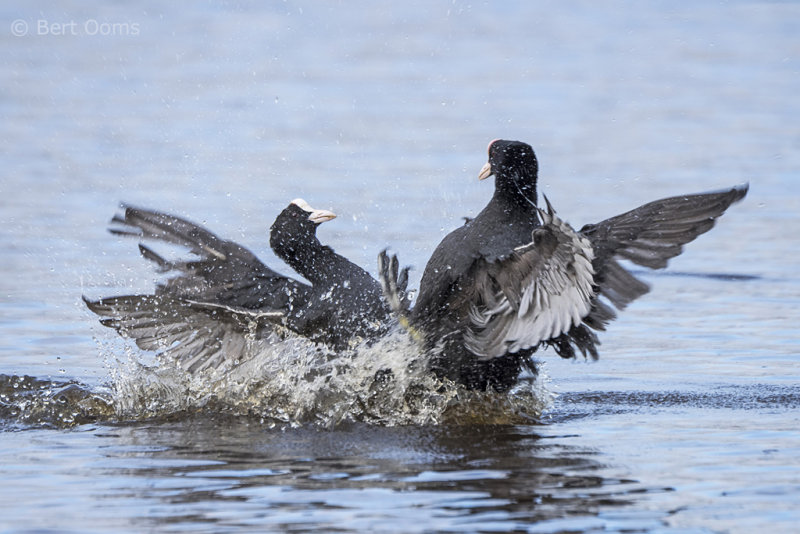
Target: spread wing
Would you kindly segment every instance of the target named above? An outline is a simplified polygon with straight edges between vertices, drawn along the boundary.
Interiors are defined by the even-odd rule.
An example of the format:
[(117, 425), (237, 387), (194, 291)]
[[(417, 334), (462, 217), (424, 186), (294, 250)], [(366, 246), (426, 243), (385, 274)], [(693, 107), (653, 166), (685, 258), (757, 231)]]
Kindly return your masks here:
[(548, 203), (549, 213), (540, 211), (544, 226), (534, 231), (532, 243), (517, 248), (511, 257), (494, 263), (479, 262), (474, 266), (475, 289), (470, 310), (470, 327), (464, 336), (467, 347), (480, 358), (487, 359), (529, 348), (545, 343), (552, 346), (562, 357), (574, 357), (577, 350), (596, 359), (599, 341), (593, 330), (603, 330), (610, 321), (631, 302), (649, 291), (649, 286), (627, 271), (618, 261), (625, 260), (653, 269), (666, 267), (668, 260), (682, 253), (683, 246), (709, 230), (730, 205), (747, 195), (748, 185), (743, 185), (726, 190), (674, 197), (652, 202), (594, 225), (587, 225), (577, 233), (566, 223), (557, 217)]
[(309, 286), (282, 275), (266, 266), (250, 251), (234, 242), (222, 239), (199, 225), (171, 215), (144, 209), (125, 206), (124, 213), (113, 218), (111, 223), (118, 226), (108, 229), (113, 234), (160, 241), (185, 247), (200, 259), (189, 261), (168, 261), (143, 244), (139, 245), (140, 253), (147, 259), (156, 263), (161, 272), (176, 275), (158, 285), (157, 294), (167, 294), (175, 297), (222, 303), (233, 306), (254, 309), (258, 308), (285, 309), (295, 301), (305, 301), (310, 290)]
[(598, 296), (586, 321), (587, 325), (598, 330), (603, 330), (606, 324), (616, 316), (615, 311), (598, 298), (603, 296), (620, 311), (632, 301), (649, 291), (649, 286), (635, 277), (619, 264), (618, 260), (628, 260), (638, 265), (654, 269), (666, 267), (668, 260), (683, 252), (683, 246), (713, 227), (716, 221), (732, 204), (741, 200), (747, 194), (749, 186), (745, 184), (730, 189), (705, 193), (672, 197), (652, 202), (627, 212), (581, 229), (580, 234), (589, 239), (595, 251), (594, 267), (598, 289)]
[(284, 316), (281, 312), (239, 308), (213, 303), (206, 303), (177, 298), (167, 295), (132, 295), (95, 300), (83, 299), (89, 309), (102, 317), (101, 324), (114, 329), (123, 337), (132, 338), (141, 349), (158, 352), (162, 356), (176, 360), (183, 368), (191, 372), (218, 367), (225, 362), (242, 361), (247, 355), (246, 349), (251, 341), (257, 338), (264, 328), (270, 328)]
[(549, 212), (538, 211), (543, 224), (533, 232), (531, 243), (517, 248), (509, 257), (496, 262), (480, 261), (474, 265), (474, 293), (469, 312), (470, 326), (464, 335), (465, 346), (481, 359), (488, 359), (530, 348), (566, 333), (581, 322), (590, 312), (594, 295), (594, 270), (592, 263), (594, 252), (590, 241), (577, 233), (566, 223), (557, 217), (548, 202)]
[(625, 213), (582, 228), (580, 234), (591, 241), (596, 256), (593, 261), (596, 294), (592, 300), (592, 308), (581, 324), (576, 325), (568, 332), (547, 342), (561, 357), (573, 358), (577, 350), (596, 359), (599, 340), (593, 331), (603, 331), (612, 319), (631, 302), (649, 291), (649, 286), (625, 269), (618, 261), (625, 260), (653, 269), (665, 267), (670, 259), (682, 253), (684, 245), (711, 229), (728, 207), (746, 196), (749, 188), (747, 184), (729, 189), (705, 193), (672, 197), (652, 202)]
[(747, 194), (749, 186), (745, 184), (726, 190), (667, 198), (646, 204), (628, 212), (582, 228), (580, 233), (591, 240), (597, 252), (597, 260), (601, 263), (615, 257), (629, 260), (639, 265), (654, 269), (666, 267), (668, 260), (680, 254), (684, 246), (713, 227), (717, 218), (721, 216), (731, 204), (741, 200)]

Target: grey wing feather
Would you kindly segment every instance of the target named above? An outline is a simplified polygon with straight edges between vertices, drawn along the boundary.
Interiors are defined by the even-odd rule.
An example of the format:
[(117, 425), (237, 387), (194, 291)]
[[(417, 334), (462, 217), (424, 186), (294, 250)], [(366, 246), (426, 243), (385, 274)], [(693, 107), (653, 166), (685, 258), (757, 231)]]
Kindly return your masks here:
[(140, 349), (157, 352), (162, 356), (176, 360), (182, 367), (190, 372), (196, 372), (208, 368), (216, 368), (226, 362), (240, 361), (246, 357), (246, 348), (262, 329), (270, 326), (282, 317), (281, 313), (273, 311), (258, 311), (236, 308), (213, 303), (194, 302), (163, 295), (131, 295), (96, 300), (83, 299), (89, 309), (102, 317), (101, 324), (114, 329), (122, 336), (133, 339)]
[(673, 197), (652, 202), (625, 213), (605, 220), (597, 224), (585, 226), (580, 232), (591, 240), (597, 252), (598, 261), (603, 262), (614, 256), (631, 261), (639, 265), (655, 269), (665, 267), (668, 260), (680, 254), (683, 246), (713, 227), (717, 218), (723, 214), (730, 205), (742, 199), (747, 193), (749, 186), (745, 184), (728, 190)]
[(615, 308), (620, 310), (649, 291), (649, 286), (627, 271), (618, 261), (624, 259), (649, 268), (664, 268), (669, 260), (682, 252), (683, 246), (710, 229), (730, 205), (744, 198), (748, 190), (748, 184), (721, 191), (674, 197), (652, 202), (594, 225), (587, 225), (577, 233), (557, 217), (548, 202), (549, 213), (539, 210), (544, 226), (534, 231), (532, 243), (517, 248), (511, 257), (495, 262), (478, 262), (473, 271), (475, 291), (469, 316), (470, 327), (463, 336), (468, 349), (480, 358), (487, 359), (544, 344), (552, 345), (562, 357), (574, 357), (576, 349), (596, 359), (599, 341), (592, 330), (602, 330), (616, 315)]
[(162, 273), (174, 272), (179, 275), (159, 284), (157, 292), (183, 298), (220, 302), (250, 308), (280, 308), (288, 306), (296, 299), (305, 300), (310, 290), (309, 286), (280, 274), (266, 266), (251, 252), (235, 242), (222, 239), (204, 228), (187, 220), (160, 212), (123, 205), (124, 211), (122, 215), (115, 215), (111, 223), (118, 226), (108, 229), (113, 234), (160, 241), (185, 247), (201, 259), (192, 261), (169, 261), (141, 243), (138, 248), (143, 257), (155, 263)]
[(745, 184), (726, 190), (667, 198), (649, 203), (630, 211), (595, 224), (586, 226), (579, 231), (592, 242), (596, 254), (594, 261), (598, 294), (591, 312), (585, 320), (586, 324), (595, 330), (604, 330), (607, 324), (616, 317), (616, 312), (599, 298), (604, 297), (616, 308), (621, 311), (634, 300), (648, 292), (650, 287), (619, 264), (618, 260), (625, 259), (642, 266), (655, 269), (666, 267), (668, 260), (682, 253), (683, 246), (713, 227), (717, 218), (723, 214), (730, 205), (741, 200), (747, 194), (749, 186)]
[(216, 235), (194, 223), (171, 215), (155, 211), (123, 205), (124, 215), (115, 215), (112, 219), (112, 223), (120, 225), (120, 228), (110, 228), (109, 231), (114, 234), (163, 241), (186, 247), (199, 256), (204, 258), (215, 257), (223, 261), (227, 258), (226, 249), (227, 242), (221, 239)]
[(517, 248), (514, 254), (501, 261), (479, 263), (475, 273), (476, 296), (470, 308), (470, 327), (464, 335), (466, 347), (481, 359), (488, 359), (531, 348), (568, 332), (589, 314), (594, 293), (592, 260), (594, 253), (590, 242), (557, 217), (551, 208), (550, 213), (540, 212), (543, 222), (541, 227), (534, 230), (531, 243)]

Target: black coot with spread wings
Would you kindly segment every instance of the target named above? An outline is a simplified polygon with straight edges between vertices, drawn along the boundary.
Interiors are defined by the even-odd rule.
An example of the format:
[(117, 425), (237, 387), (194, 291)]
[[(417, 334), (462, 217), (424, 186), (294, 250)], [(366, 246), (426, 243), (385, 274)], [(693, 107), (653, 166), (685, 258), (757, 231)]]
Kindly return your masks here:
[(665, 268), (667, 260), (681, 253), (682, 246), (713, 227), (715, 221), (730, 205), (746, 196), (747, 185), (722, 191), (675, 197), (654, 202), (576, 231), (557, 216), (548, 201), (546, 210), (538, 208), (536, 187), (538, 166), (534, 151), (528, 144), (516, 141), (494, 140), (489, 146), (489, 160), (479, 174), (480, 180), (495, 175), (495, 193), (488, 205), (474, 218), (445, 237), (433, 253), (422, 276), (419, 295), (413, 310), (402, 310), (403, 298), (395, 288), (396, 259), (381, 255), (381, 279), (390, 302), (423, 336), (432, 355), (431, 364), (433, 372), (472, 388), (506, 390), (515, 384), (524, 365), (536, 371), (529, 357), (539, 346), (552, 346), (559, 355), (568, 359), (579, 353), (596, 358), (599, 341), (595, 333), (616, 316), (612, 306), (620, 310), (650, 289), (617, 262), (622, 259), (650, 268)]
[[(310, 281), (311, 285), (282, 275), (266, 266), (252, 252), (233, 242), (222, 239), (197, 224), (168, 214), (126, 206), (123, 216), (116, 216), (111, 221), (119, 227), (109, 229), (115, 234), (165, 242), (185, 247), (198, 258), (192, 261), (168, 261), (143, 244), (139, 245), (141, 255), (157, 264), (161, 272), (176, 275), (157, 285), (154, 295), (130, 295), (95, 300), (84, 299), (88, 307), (103, 318), (100, 323), (116, 329), (123, 336), (133, 338), (141, 349), (156, 351), (175, 359), (192, 372), (242, 358), (247, 344), (273, 331), (278, 323), (314, 340), (338, 348), (346, 346), (351, 340), (372, 335), (381, 327), (389, 311), (380, 307), (381, 292), (378, 282), (366, 283), (363, 270), (319, 243), (314, 232), (320, 224), (335, 217), (331, 211), (314, 209), (301, 199), (295, 199), (279, 214), (272, 229), (271, 241), (276, 253)], [(295, 254), (315, 261), (298, 263), (290, 258)]]

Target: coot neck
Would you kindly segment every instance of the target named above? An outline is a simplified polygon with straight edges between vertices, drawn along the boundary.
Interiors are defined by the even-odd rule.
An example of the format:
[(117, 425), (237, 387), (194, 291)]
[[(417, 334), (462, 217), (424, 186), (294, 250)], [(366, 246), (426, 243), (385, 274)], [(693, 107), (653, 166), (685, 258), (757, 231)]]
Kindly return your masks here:
[(528, 212), (534, 212), (537, 205), (537, 197), (536, 184), (537, 176), (536, 172), (521, 172), (507, 171), (496, 175), (495, 192), (493, 197), (493, 201), (510, 210)]
[(281, 259), (286, 262), (289, 266), (311, 283), (316, 284), (325, 281), (330, 282), (331, 273), (335, 273), (339, 262), (340, 256), (334, 252), (332, 248), (324, 246), (316, 237), (311, 240), (300, 243), (295, 247), (290, 247), (281, 255)]

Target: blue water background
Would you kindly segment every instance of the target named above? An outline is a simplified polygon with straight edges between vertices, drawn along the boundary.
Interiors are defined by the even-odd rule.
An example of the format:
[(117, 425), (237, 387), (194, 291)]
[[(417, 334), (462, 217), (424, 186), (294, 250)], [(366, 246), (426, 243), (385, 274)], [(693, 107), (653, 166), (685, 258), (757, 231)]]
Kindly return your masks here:
[(657, 198), (751, 182), (750, 195), (661, 274), (644, 274), (654, 291), (631, 306), (604, 335), (600, 361), (588, 364), (542, 355), (552, 388), (561, 395), (540, 425), (487, 430), (429, 428), (271, 431), (233, 420), (223, 428), (195, 420), (126, 426), (85, 425), (70, 429), (26, 428), (0, 433), (0, 530), (107, 531), (363, 530), (386, 531), (485, 530), (557, 531), (791, 532), (800, 519), (800, 402), (798, 235), (800, 219), (800, 5), (793, 2), (402, 2), (276, 2), (114, 3), (33, 1), (0, 5), (0, 373), (106, 384), (113, 359), (103, 348), (110, 335), (82, 305), (79, 298), (151, 290), (154, 276), (131, 242), (112, 237), (104, 228), (120, 201), (177, 213), (249, 247), (270, 265), (287, 272), (268, 250), (266, 233), (274, 215), (296, 196), (340, 214), (319, 230), (321, 239), (374, 273), (376, 253), (387, 246), (413, 267), (411, 285), (416, 286), (428, 256), (443, 235), (480, 210), (491, 194), (491, 183), (476, 180), (489, 141), (500, 136), (532, 143), (540, 160), (540, 189), (574, 227), (602, 219)]

